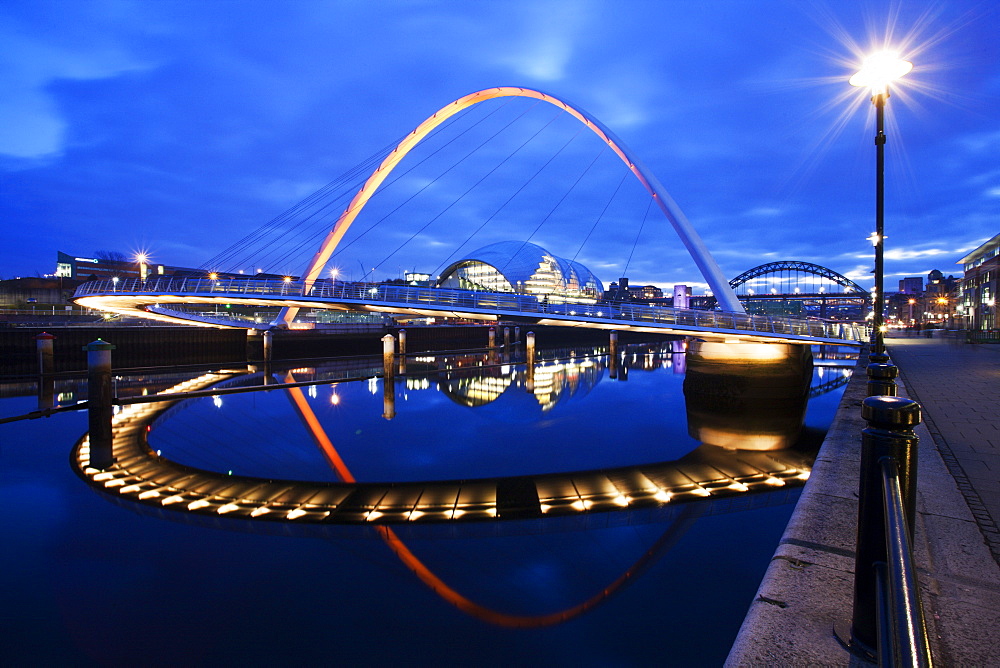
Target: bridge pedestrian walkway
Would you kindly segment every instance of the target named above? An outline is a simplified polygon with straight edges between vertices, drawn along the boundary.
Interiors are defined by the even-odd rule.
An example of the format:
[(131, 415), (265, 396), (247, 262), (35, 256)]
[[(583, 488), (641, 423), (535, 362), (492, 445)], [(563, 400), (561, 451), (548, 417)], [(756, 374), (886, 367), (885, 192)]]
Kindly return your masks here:
[[(886, 341), (887, 352), (900, 370), (899, 394), (921, 402), (923, 422), (919, 426), (917, 512), (914, 549), (923, 606), (935, 665), (1000, 666), (1000, 560), (997, 556), (996, 525), (1000, 495), (1000, 346), (963, 343), (962, 337), (922, 338), (894, 335)], [(852, 613), (861, 430), (867, 425), (861, 417), (860, 403), (867, 393), (863, 358), (846, 390), (838, 414), (820, 451), (810, 477), (727, 660), (726, 666), (863, 665), (845, 649)]]

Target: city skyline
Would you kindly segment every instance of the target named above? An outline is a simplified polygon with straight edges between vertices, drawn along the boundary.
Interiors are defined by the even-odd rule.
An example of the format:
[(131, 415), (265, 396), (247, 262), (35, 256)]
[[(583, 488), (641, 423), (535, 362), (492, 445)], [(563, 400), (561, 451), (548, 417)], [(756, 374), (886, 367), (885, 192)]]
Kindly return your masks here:
[[(664, 184), (729, 278), (762, 263), (794, 259), (821, 264), (870, 288), (874, 221), (874, 124), (866, 93), (850, 87), (846, 80), (891, 26), (893, 44), (915, 67), (892, 93), (887, 110), (886, 288), (934, 269), (961, 276), (960, 257), (997, 233), (1000, 181), (995, 155), (1000, 145), (1000, 50), (992, 39), (1000, 25), (1000, 11), (981, 2), (858, 3), (720, 2), (365, 3), (9, 2), (0, 11), (0, 35), (8, 46), (1, 65), (10, 90), (0, 109), (0, 169), (3, 173), (2, 215), (7, 241), (0, 265), (1, 278), (53, 273), (56, 253), (147, 252), (153, 262), (196, 267), (410, 130), (436, 110), (462, 95), (493, 86), (518, 85), (545, 91), (581, 106), (615, 132)], [(632, 230), (579, 245), (607, 196), (603, 193), (568, 214), (533, 241), (589, 266), (607, 284), (625, 274), (638, 283), (704, 285), (696, 268), (665, 221), (640, 243)], [(345, 276), (377, 265), (376, 279), (391, 278), (405, 270), (432, 271), (463, 242), (454, 222), (420, 236), (421, 247), (384, 262), (385, 240), (406, 233), (389, 230), (379, 242), (361, 241), (341, 257)], [(477, 223), (494, 209), (467, 206), (464, 215)], [(266, 270), (301, 274), (303, 266), (272, 266)], [(634, 207), (619, 215), (639, 221), (644, 213)]]

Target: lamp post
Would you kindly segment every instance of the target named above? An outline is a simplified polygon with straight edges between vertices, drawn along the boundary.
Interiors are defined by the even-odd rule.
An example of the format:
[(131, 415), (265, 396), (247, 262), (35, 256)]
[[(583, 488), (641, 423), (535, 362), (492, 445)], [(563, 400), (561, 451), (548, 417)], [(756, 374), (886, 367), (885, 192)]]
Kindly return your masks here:
[(884, 108), (889, 95), (889, 83), (907, 74), (912, 68), (912, 63), (901, 59), (894, 52), (884, 51), (868, 57), (860, 70), (850, 78), (849, 82), (852, 86), (867, 88), (871, 91), (871, 99), (876, 109), (876, 231), (871, 238), (875, 248), (875, 293), (873, 297), (873, 321), (874, 333), (872, 352), (879, 355), (884, 354), (884, 295), (883, 291), (884, 223), (884, 148), (886, 141), (884, 130)]

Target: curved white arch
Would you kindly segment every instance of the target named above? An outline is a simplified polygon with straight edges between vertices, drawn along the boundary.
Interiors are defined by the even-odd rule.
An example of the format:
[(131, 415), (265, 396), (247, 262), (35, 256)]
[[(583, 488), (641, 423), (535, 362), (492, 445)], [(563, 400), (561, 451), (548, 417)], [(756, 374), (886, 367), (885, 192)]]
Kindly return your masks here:
[[(497, 87), (479, 91), (460, 98), (440, 109), (424, 121), (397, 145), (368, 179), (351, 201), (322, 243), (303, 275), (304, 291), (308, 291), (322, 272), (326, 263), (350, 226), (377, 189), (408, 152), (444, 121), (474, 104), (502, 97), (521, 97), (538, 99), (565, 110), (591, 130), (614, 151), (651, 195), (672, 225), (711, 288), (721, 307), (727, 311), (745, 313), (744, 308), (705, 245), (684, 214), (653, 174), (649, 172), (619, 138), (598, 120), (578, 107), (541, 91), (520, 87)], [(274, 324), (286, 324), (295, 316), (293, 309), (282, 309)]]

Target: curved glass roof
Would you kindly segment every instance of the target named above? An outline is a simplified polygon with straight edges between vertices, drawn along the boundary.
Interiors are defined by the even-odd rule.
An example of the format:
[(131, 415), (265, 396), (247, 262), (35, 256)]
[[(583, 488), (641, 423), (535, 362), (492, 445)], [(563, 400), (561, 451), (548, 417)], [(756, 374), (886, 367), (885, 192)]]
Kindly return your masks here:
[[(443, 271), (438, 284), (443, 287), (469, 287), (477, 281), (469, 281), (469, 269), (475, 267), (481, 274), (484, 264), (496, 271), (510, 287), (502, 291), (515, 291), (531, 294), (599, 298), (603, 292), (603, 283), (586, 267), (580, 263), (555, 256), (537, 244), (519, 241), (503, 241), (480, 248), (452, 264)], [(482, 289), (496, 289), (497, 280), (483, 281)]]

